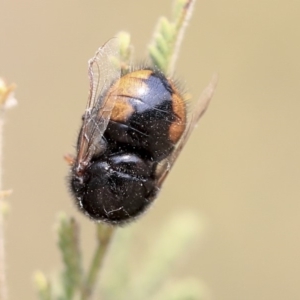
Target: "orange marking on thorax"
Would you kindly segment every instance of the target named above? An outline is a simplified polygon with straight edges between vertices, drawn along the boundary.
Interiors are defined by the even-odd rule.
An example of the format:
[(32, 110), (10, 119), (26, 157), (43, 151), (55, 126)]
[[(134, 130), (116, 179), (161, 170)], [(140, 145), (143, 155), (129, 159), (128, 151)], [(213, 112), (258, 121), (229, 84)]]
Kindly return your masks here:
[(172, 105), (173, 111), (176, 116), (176, 120), (171, 124), (169, 131), (169, 137), (172, 142), (175, 143), (179, 140), (184, 131), (186, 127), (186, 110), (185, 101), (184, 99), (179, 92), (172, 82), (169, 81), (173, 91), (172, 98)]
[[(111, 120), (118, 122), (126, 122), (130, 117), (134, 111), (134, 109), (128, 100), (131, 98), (142, 98), (144, 94), (148, 93), (149, 89), (147, 85), (143, 80), (148, 79), (152, 72), (151, 70), (141, 70), (129, 73), (120, 78), (111, 88), (112, 92), (107, 94), (111, 97), (107, 100), (109, 102), (111, 98), (115, 103), (111, 115)], [(116, 97), (116, 99), (112, 98)]]

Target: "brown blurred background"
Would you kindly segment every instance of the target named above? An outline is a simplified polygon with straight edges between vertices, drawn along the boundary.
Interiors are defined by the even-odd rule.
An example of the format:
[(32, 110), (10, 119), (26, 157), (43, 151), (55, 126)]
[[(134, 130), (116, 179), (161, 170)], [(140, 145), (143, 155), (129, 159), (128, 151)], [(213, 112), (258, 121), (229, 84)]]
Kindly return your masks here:
[[(182, 46), (176, 73), (179, 78), (183, 78), (193, 95), (198, 96), (216, 70), (220, 78), (217, 92), (207, 113), (182, 154), (153, 209), (134, 225), (141, 234), (136, 242), (143, 250), (143, 241), (161, 226), (164, 217), (185, 209), (196, 211), (206, 220), (207, 233), (181, 270), (180, 275), (195, 275), (205, 282), (214, 299), (242, 300), (285, 299), (300, 299), (300, 133), (300, 2), (279, 0), (213, 1), (198, 0)], [(35, 299), (32, 283), (32, 274), (37, 268), (50, 273), (60, 267), (60, 259), (55, 244), (53, 225), (58, 211), (64, 211), (78, 217), (82, 223), (86, 250), (90, 254), (94, 227), (92, 223), (80, 216), (74, 207), (65, 185), (68, 169), (61, 156), (73, 150), (87, 96), (87, 61), (98, 47), (120, 30), (127, 30), (131, 33), (137, 59), (142, 59), (158, 17), (163, 14), (170, 16), (171, 1), (109, 1), (105, 0), (89, 1), (3, 1), (0, 5), (0, 75), (17, 83), (18, 107), (7, 114), (4, 149), (4, 188), (13, 188), (14, 192), (10, 199), (12, 211), (6, 228), (10, 299)]]

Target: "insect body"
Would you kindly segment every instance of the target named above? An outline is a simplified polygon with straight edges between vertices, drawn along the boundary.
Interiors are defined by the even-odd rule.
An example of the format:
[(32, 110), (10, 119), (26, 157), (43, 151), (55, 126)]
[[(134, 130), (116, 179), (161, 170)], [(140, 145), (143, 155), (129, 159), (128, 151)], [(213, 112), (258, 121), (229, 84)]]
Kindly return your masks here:
[[(156, 197), (165, 178), (187, 139), (192, 127), (187, 126), (185, 101), (173, 82), (158, 70), (147, 68), (130, 72), (122, 76), (120, 69), (117, 65), (118, 52), (117, 41), (112, 39), (96, 52), (95, 56), (89, 61), (90, 93), (89, 98), (77, 144), (77, 156), (72, 166), (70, 180), (71, 190), (80, 209), (94, 220), (115, 224), (121, 224), (132, 220), (146, 210)], [(198, 114), (191, 122), (196, 123), (203, 111)]]

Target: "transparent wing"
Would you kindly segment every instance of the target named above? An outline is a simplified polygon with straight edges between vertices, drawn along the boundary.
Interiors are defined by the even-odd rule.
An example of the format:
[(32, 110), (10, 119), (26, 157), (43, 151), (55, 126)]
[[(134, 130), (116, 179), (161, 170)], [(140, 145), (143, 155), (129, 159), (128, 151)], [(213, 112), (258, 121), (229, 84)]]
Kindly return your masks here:
[(193, 110), (191, 118), (186, 129), (177, 146), (170, 157), (164, 162), (164, 166), (159, 169), (158, 180), (158, 185), (160, 188), (171, 169), (182, 150), (201, 117), (205, 112), (207, 110), (208, 106), (216, 88), (217, 83), (218, 79), (216, 73), (211, 80), (209, 84), (203, 91)]
[[(121, 73), (119, 61), (119, 42), (117, 38), (113, 38), (103, 45), (88, 62), (88, 73), (90, 84), (88, 100), (85, 112), (83, 118), (83, 122), (78, 142), (78, 151), (75, 166), (76, 171), (80, 173), (88, 164), (93, 155), (101, 153), (103, 146), (103, 142), (102, 137), (110, 118), (111, 112), (114, 106), (116, 96), (113, 92), (117, 86)], [(110, 88), (113, 86), (113, 90)]]

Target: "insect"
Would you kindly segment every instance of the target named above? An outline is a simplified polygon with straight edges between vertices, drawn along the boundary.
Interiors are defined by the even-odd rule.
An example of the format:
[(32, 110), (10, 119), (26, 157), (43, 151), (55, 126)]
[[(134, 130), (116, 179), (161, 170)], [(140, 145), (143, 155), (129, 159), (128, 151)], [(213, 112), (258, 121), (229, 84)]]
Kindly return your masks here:
[(160, 71), (153, 68), (142, 68), (122, 74), (119, 66), (118, 39), (111, 39), (97, 51), (94, 57), (90, 59), (88, 71), (90, 83), (90, 87), (88, 100), (77, 142), (77, 153), (72, 163), (69, 180), (72, 194), (79, 209), (95, 221), (102, 221), (112, 224), (123, 224), (133, 220), (146, 210), (153, 202), (157, 196), (165, 179), (198, 120), (205, 110), (214, 90), (215, 81), (210, 84), (193, 112), (189, 122), (187, 118), (185, 100), (174, 82), (168, 78)]

